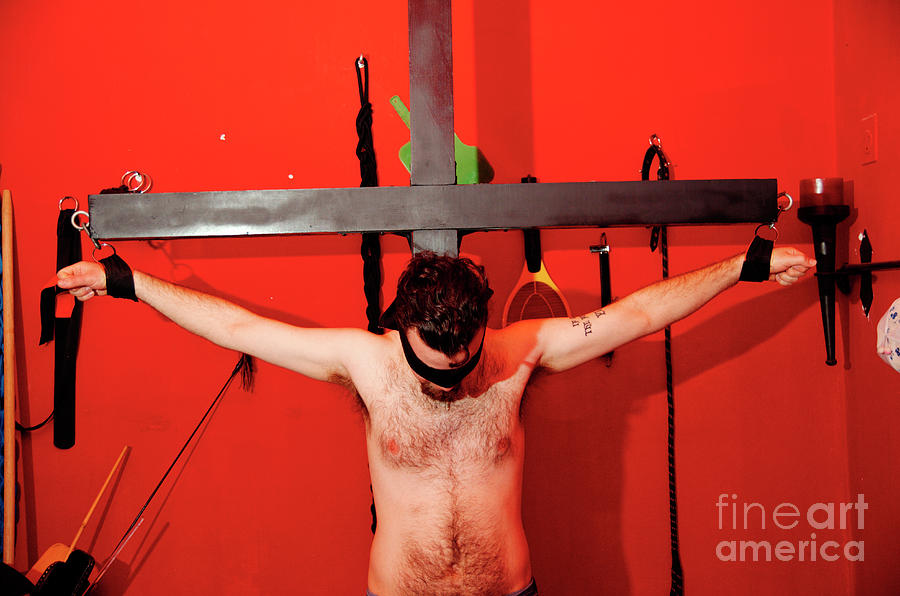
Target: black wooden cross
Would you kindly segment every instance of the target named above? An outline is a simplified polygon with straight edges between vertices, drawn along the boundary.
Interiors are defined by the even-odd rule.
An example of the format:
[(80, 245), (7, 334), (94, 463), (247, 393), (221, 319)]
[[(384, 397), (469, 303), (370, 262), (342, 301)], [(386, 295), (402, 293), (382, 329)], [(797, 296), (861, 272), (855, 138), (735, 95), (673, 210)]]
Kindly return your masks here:
[(95, 239), (133, 239), (330, 233), (409, 232), (413, 251), (430, 250), (456, 256), (461, 234), (468, 231), (548, 227), (599, 227), (698, 224), (768, 223), (775, 220), (777, 212), (777, 181), (773, 179), (707, 180), (456, 185), (452, 77), (451, 0), (408, 0), (411, 143), (411, 184), (407, 187), (347, 188), (93, 195), (89, 197), (90, 224)]

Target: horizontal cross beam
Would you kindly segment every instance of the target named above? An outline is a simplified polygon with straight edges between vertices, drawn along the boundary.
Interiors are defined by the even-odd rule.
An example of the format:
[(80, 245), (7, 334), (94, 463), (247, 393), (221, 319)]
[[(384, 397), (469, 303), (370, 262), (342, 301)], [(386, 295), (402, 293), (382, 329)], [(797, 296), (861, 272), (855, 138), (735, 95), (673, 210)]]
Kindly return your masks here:
[(378, 232), (406, 232), (422, 230), (496, 230), (526, 228), (557, 228), (757, 223), (774, 222), (777, 212), (777, 182), (773, 179), (742, 179), (738, 180), (696, 180), (459, 185), (357, 188), (265, 190), (90, 195), (89, 200), (90, 225), (96, 239), (135, 239)]

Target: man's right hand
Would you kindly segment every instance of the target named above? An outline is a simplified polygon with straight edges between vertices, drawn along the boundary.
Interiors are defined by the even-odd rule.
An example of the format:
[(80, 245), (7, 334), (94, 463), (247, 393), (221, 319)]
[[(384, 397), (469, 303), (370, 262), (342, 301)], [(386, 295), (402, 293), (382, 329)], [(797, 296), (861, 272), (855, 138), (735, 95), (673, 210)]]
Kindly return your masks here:
[(57, 286), (64, 289), (81, 301), (85, 301), (95, 296), (107, 295), (106, 284), (106, 276), (105, 271), (101, 265), (85, 261), (81, 261), (60, 270), (57, 274)]

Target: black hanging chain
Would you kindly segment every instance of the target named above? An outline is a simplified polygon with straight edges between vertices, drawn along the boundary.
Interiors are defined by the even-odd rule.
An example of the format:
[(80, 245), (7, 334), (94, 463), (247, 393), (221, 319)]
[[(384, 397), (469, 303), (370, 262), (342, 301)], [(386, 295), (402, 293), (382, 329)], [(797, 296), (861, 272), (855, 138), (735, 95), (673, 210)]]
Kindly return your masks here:
[[(664, 341), (666, 372), (667, 410), (667, 445), (671, 559), (671, 579), (670, 596), (682, 596), (684, 592), (684, 583), (683, 570), (680, 555), (677, 516), (677, 493), (675, 467), (675, 419), (672, 353), (671, 326), (666, 326), (664, 330)], [(662, 150), (660, 138), (655, 134), (650, 137), (650, 145), (645, 154), (641, 172), (642, 180), (649, 180), (650, 166), (655, 156), (658, 160), (659, 166), (657, 173), (657, 180), (668, 180), (670, 176), (670, 162)], [(651, 235), (650, 247), (652, 251), (659, 245), (662, 262), (662, 279), (669, 279), (669, 265), (667, 228), (663, 226), (654, 226)]]

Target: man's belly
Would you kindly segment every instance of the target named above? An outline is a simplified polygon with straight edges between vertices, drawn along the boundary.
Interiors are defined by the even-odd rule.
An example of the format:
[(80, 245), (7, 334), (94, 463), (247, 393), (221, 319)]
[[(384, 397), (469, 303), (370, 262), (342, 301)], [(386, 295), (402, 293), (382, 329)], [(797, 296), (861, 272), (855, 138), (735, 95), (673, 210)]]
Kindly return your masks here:
[(413, 473), (376, 467), (372, 469), (373, 490), (376, 496), (378, 523), (370, 554), (368, 588), (378, 596), (411, 595), (504, 595), (525, 587), (531, 579), (530, 557), (521, 519), (521, 467), (510, 461), (486, 474), (484, 470), (469, 471), (457, 467), (449, 479), (445, 474), (420, 471)]

